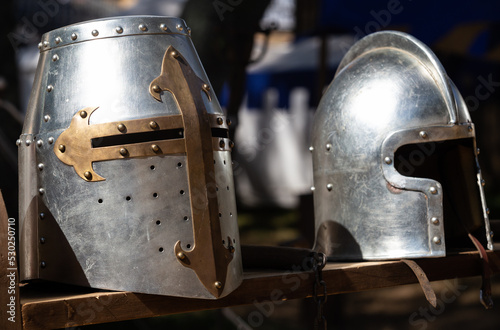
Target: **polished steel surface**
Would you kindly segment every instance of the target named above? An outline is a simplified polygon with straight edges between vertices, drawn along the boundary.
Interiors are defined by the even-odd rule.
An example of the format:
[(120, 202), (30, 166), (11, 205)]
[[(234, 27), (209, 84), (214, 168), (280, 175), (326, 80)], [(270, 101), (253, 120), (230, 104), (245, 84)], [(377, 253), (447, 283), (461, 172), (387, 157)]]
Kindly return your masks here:
[[(369, 35), (354, 45), (342, 61), (334, 79), (322, 99), (315, 116), (312, 140), (316, 240), (315, 248), (326, 252), (332, 260), (386, 259), (445, 256), (446, 250), (443, 211), (443, 192), (441, 183), (430, 179), (414, 177), (408, 172), (404, 177), (395, 167), (395, 153), (401, 146), (422, 143), (462, 139), (471, 139), (476, 159), (475, 132), (465, 103), (434, 54), (424, 45), (413, 37), (399, 32), (387, 31)], [(489, 223), (479, 169), (477, 167), (477, 196), (481, 195), (483, 240), (492, 248), (489, 232)]]
[[(106, 289), (210, 299), (226, 296), (241, 283), (242, 270), (230, 150), (217, 144), (222, 139), (229, 145), (230, 141), (220, 133), (227, 129), (226, 120), (191, 42), (186, 24), (181, 19), (149, 16), (134, 16), (96, 20), (73, 25), (49, 32), (42, 37), (40, 59), (19, 149), (20, 176), (21, 280), (42, 279)], [(224, 273), (225, 279), (213, 280), (208, 288), (196, 272), (181, 263), (174, 249), (177, 241), (187, 253), (195, 249), (198, 240), (194, 234), (198, 228), (192, 216), (210, 206), (209, 216), (200, 219), (216, 233), (197, 232), (198, 236), (218, 237), (212, 248), (214, 260), (223, 259), (224, 269), (215, 264), (205, 264), (206, 272)], [(176, 49), (189, 73), (181, 71), (171, 75), (173, 81), (188, 85), (189, 89), (150, 92), (150, 83), (160, 75), (164, 58), (169, 47)], [(136, 135), (168, 127), (182, 128), (182, 135), (159, 140), (135, 141)], [(193, 169), (197, 167), (196, 157), (201, 157), (211, 165), (198, 176), (205, 178), (206, 185), (194, 185), (206, 193), (193, 193)], [(193, 120), (199, 114), (199, 129), (209, 133), (203, 148), (193, 149), (187, 141), (199, 139), (208, 134), (186, 129), (186, 115)], [(93, 146), (108, 136), (119, 139), (107, 146)], [(191, 97), (196, 103), (194, 116), (184, 96)], [(202, 82), (194, 87), (190, 76)], [(231, 254), (232, 260), (228, 262), (224, 250)], [(218, 129), (220, 135), (212, 136), (212, 129)], [(62, 160), (76, 150), (69, 161)], [(73, 125), (71, 120), (80, 121), (83, 125)], [(191, 260), (194, 265), (201, 260)]]

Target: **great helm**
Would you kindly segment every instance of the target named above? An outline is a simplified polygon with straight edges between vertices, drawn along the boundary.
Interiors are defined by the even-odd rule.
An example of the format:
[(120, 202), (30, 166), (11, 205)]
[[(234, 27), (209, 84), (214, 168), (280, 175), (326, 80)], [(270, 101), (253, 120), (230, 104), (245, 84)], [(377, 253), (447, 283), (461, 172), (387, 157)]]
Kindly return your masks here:
[(227, 295), (242, 282), (241, 258), (230, 153), (232, 143), (228, 138), (228, 124), (215, 96), (190, 39), (190, 30), (180, 18), (132, 16), (91, 21), (54, 30), (44, 35), (40, 44), (40, 57), (23, 132), (19, 140), (20, 186), (21, 280), (43, 279), (99, 288), (177, 296), (213, 299)]
[(492, 246), (488, 216), (482, 187), (483, 182), (477, 159), (478, 151), (475, 140), (475, 130), (464, 101), (456, 88), (431, 50), (413, 37), (403, 33), (388, 31), (371, 34), (358, 42), (347, 53), (340, 64), (335, 77), (322, 99), (315, 115), (312, 142), (314, 177), (314, 203), (316, 236), (315, 249), (326, 253), (330, 259), (358, 260), (363, 259), (389, 259), (409, 257), (444, 257), (447, 250), (474, 247), (467, 236), (470, 232), (491, 250)]

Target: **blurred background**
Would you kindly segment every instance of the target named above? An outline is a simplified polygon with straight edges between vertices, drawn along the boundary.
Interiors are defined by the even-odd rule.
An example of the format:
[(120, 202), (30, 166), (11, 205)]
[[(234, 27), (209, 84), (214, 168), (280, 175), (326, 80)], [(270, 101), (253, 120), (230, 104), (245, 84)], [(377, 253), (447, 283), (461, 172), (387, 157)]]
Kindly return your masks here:
[[(332, 79), (340, 60), (354, 42), (373, 32), (389, 29), (410, 33), (431, 47), (464, 97), (477, 128), (477, 143), (481, 150), (480, 160), (491, 218), (500, 220), (500, 2), (491, 0), (464, 1), (360, 0), (177, 0), (1, 0), (0, 9), (0, 185), (10, 216), (17, 218), (17, 149), (15, 142), (20, 134), (38, 58), (37, 45), (43, 33), (62, 26), (95, 18), (126, 15), (162, 15), (183, 17), (192, 30), (192, 39), (221, 104), (233, 122), (231, 135), (236, 144), (233, 154), (235, 181), (237, 190), (240, 232), (242, 244), (280, 245), (309, 247), (313, 245), (312, 165), (309, 147), (313, 115), (323, 91)], [(475, 279), (464, 280), (434, 283), (438, 295), (453, 287), (456, 299), (440, 310), (424, 315), (421, 309), (429, 308), (418, 286), (411, 286), (330, 297), (327, 305), (329, 329), (432, 329), (453, 328), (500, 329), (499, 312), (482, 310), (477, 298), (480, 283)], [(178, 329), (304, 329), (311, 328), (315, 310), (311, 303), (305, 300), (282, 303), (258, 326), (249, 324), (248, 316), (256, 307), (248, 306), (92, 327), (105, 329)], [(494, 292), (499, 303), (500, 284), (495, 278)]]

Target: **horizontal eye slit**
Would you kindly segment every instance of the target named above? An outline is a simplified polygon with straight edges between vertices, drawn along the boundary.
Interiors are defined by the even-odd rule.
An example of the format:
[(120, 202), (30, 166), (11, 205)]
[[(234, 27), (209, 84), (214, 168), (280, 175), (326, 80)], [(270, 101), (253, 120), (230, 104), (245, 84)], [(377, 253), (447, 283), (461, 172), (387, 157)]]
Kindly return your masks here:
[(92, 148), (96, 148), (114, 146), (130, 144), (166, 140), (178, 139), (184, 137), (184, 129), (170, 129), (168, 130), (161, 130), (155, 131), (124, 134), (103, 137), (95, 138), (91, 139)]
[(229, 138), (229, 134), (228, 129), (220, 128), (212, 128), (212, 136), (214, 137), (225, 138)]

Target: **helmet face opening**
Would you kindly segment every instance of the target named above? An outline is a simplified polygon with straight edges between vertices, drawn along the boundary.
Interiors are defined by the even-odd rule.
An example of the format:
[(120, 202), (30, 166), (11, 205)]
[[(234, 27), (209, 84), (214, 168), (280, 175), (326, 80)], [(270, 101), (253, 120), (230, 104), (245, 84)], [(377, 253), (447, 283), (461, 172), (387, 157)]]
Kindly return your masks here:
[(405, 145), (396, 150), (394, 165), (396, 170), (402, 175), (409, 177), (431, 179), (440, 183), (442, 187), (443, 202), (443, 216), (446, 245), (447, 252), (457, 250), (475, 248), (468, 237), (469, 232), (486, 245), (483, 213), (477, 175), (479, 171), (474, 152), (474, 141), (470, 138), (461, 139)]

